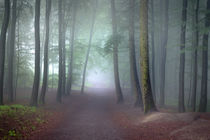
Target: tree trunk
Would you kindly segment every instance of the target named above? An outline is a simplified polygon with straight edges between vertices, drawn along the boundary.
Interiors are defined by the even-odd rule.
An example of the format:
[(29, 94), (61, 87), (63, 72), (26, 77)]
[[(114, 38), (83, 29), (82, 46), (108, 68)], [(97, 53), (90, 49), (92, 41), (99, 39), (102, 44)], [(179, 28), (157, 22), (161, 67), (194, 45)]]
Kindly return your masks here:
[(36, 0), (35, 7), (35, 68), (34, 81), (32, 93), (30, 105), (33, 106), (37, 106), (38, 104), (38, 96), (40, 80), (40, 0)]
[(135, 101), (134, 106), (136, 107), (140, 106), (140, 108), (143, 104), (142, 103), (142, 98), (140, 85), (138, 77), (136, 63), (135, 46), (134, 28), (134, 14), (135, 0), (129, 0), (129, 44), (130, 60), (130, 66), (131, 78), (131, 82), (133, 89), (133, 90), (135, 97)]
[(62, 66), (63, 68), (62, 63), (63, 65), (62, 61), (63, 57), (62, 52), (62, 39), (63, 35), (62, 37), (63, 24), (62, 17), (63, 13), (62, 9), (63, 5), (62, 6), (63, 0), (59, 0), (58, 6), (58, 10), (59, 14), (58, 12), (59, 27), (59, 77), (58, 82), (57, 97), (57, 101), (61, 103), (62, 91), (62, 76), (63, 78), (62, 73), (63, 75)]
[(178, 107), (179, 112), (185, 112), (184, 97), (184, 84), (185, 68), (185, 39), (186, 29), (187, 13), (187, 6), (188, 0), (183, 0), (182, 18), (181, 35), (181, 39), (180, 54), (181, 52), (180, 57), (180, 62), (179, 79), (179, 109)]
[(154, 100), (155, 102), (156, 100), (156, 95), (155, 88), (156, 90), (155, 86), (156, 87), (155, 79), (156, 81), (155, 76), (155, 50), (154, 46), (155, 48), (154, 40), (155, 42), (154, 35), (154, 31), (155, 27), (154, 22), (154, 2), (155, 1), (151, 0), (151, 20), (152, 24), (151, 31), (151, 41), (152, 45), (151, 43), (152, 47), (152, 83), (151, 81), (152, 85), (152, 89)]
[(151, 86), (150, 79), (149, 66), (149, 62), (148, 47), (149, 49), (148, 42), (148, 0), (141, 0), (140, 3), (140, 62), (141, 76), (142, 92), (142, 96), (144, 107), (144, 113), (146, 113), (152, 111), (156, 111), (156, 107), (154, 103)]
[[(119, 73), (118, 66), (118, 43), (115, 41), (114, 40), (113, 53), (114, 69), (115, 86), (115, 88), (117, 96), (117, 103), (122, 103), (124, 99), (123, 100), (123, 96), (120, 85)], [(114, 38), (116, 38), (117, 34), (117, 22), (116, 17), (115, 4), (115, 0), (111, 0), (111, 7), (112, 23), (112, 30), (113, 34), (112, 32)]]
[(46, 28), (45, 40), (44, 51), (44, 67), (43, 80), (41, 92), (40, 97), (40, 102), (41, 104), (45, 104), (45, 96), (47, 87), (48, 73), (49, 66), (48, 63), (48, 54), (49, 38), (49, 29), (50, 31), (49, 22), (50, 18), (51, 6), (51, 0), (47, 0), (46, 3), (46, 14), (45, 12), (46, 16), (45, 14), (46, 18), (45, 20)]
[[(203, 44), (202, 46), (204, 47), (202, 51), (202, 71), (201, 88), (201, 94), (199, 108), (199, 112), (206, 112), (207, 106), (207, 90), (208, 74), (208, 42), (209, 32), (203, 35)], [(209, 28), (210, 26), (210, 0), (207, 0), (207, 7), (206, 12), (207, 10), (205, 17), (205, 28)]]
[(9, 101), (12, 102), (13, 102), (14, 98), (13, 100), (13, 87), (14, 89), (13, 82), (14, 77), (13, 79), (14, 73), (12, 72), (14, 72), (13, 68), (14, 64), (14, 58), (15, 42), (15, 38), (16, 32), (15, 34), (16, 28), (16, 18), (17, 18), (16, 14), (17, 0), (13, 0), (12, 10), (11, 27), (10, 39), (9, 52), (8, 67), (8, 71), (7, 75), (8, 74), (7, 78), (8, 78), (7, 84), (8, 88)]
[(90, 33), (89, 43), (87, 52), (85, 61), (83, 73), (82, 84), (81, 89), (81, 93), (84, 93), (84, 89), (86, 76), (86, 70), (88, 62), (89, 55), (91, 47), (93, 34), (94, 27), (96, 15), (97, 5), (97, 0), (95, 0), (95, 5), (93, 13), (92, 21)]
[(161, 53), (160, 70), (161, 68), (160, 73), (160, 81), (161, 79), (160, 84), (160, 105), (163, 106), (165, 105), (165, 75), (166, 61), (166, 57), (168, 37), (168, 18), (169, 20), (168, 13), (169, 1), (167, 0), (165, 0), (164, 5), (164, 12), (163, 16), (164, 14), (163, 23), (164, 24), (163, 26), (162, 33), (163, 31), (162, 37), (161, 44), (162, 46), (161, 51), (162, 55)]
[(193, 18), (194, 18), (193, 21), (194, 25), (193, 30), (194, 28), (193, 37), (194, 35), (193, 42), (194, 42), (193, 45), (194, 45), (193, 58), (192, 63), (193, 61), (193, 70), (192, 74), (193, 72), (192, 87), (192, 92), (191, 103), (192, 111), (196, 112), (196, 99), (197, 83), (197, 48), (199, 45), (199, 38), (198, 23), (198, 17), (199, 5), (199, 1), (201, 0), (196, 0), (196, 3), (193, 5), (195, 5), (195, 9), (194, 14), (195, 14)]
[(72, 69), (73, 63), (73, 57), (74, 45), (75, 25), (76, 21), (77, 7), (77, 3), (75, 0), (73, 3), (74, 7), (73, 5), (73, 18), (72, 20), (73, 24), (72, 22), (71, 32), (70, 43), (71, 41), (70, 46), (70, 54), (68, 60), (69, 64), (68, 65), (68, 74), (66, 88), (66, 93), (68, 96), (71, 92), (72, 80), (72, 75), (73, 67)]
[(0, 41), (0, 105), (3, 105), (3, 86), (4, 76), (4, 72), (5, 56), (5, 49), (6, 35), (9, 22), (10, 10), (10, 0), (4, 0), (5, 9), (4, 12), (4, 17), (1, 30)]

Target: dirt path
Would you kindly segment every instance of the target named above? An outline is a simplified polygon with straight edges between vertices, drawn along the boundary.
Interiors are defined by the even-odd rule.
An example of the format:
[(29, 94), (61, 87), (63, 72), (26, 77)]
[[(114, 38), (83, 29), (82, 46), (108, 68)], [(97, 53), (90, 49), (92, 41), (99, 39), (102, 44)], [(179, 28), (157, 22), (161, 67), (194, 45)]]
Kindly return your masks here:
[(70, 100), (65, 100), (64, 106), (65, 114), (64, 120), (62, 120), (62, 122), (58, 127), (51, 130), (50, 131), (43, 135), (38, 136), (38, 139), (45, 140), (121, 140), (122, 138), (120, 134), (119, 129), (115, 125), (111, 117), (113, 111), (111, 106), (114, 101), (112, 98), (98, 95), (94, 94), (98, 91), (92, 91), (91, 94), (81, 95), (73, 95)]

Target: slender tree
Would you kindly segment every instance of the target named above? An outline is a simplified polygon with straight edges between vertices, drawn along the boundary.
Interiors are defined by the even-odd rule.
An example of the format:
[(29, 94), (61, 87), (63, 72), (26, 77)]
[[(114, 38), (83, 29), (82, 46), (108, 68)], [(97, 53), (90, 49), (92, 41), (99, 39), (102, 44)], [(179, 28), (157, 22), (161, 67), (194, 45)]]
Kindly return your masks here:
[(9, 22), (10, 10), (10, 0), (4, 0), (5, 9), (4, 12), (4, 17), (1, 30), (0, 41), (0, 105), (3, 105), (3, 86), (4, 76), (4, 72), (5, 56), (5, 47), (6, 35)]
[(12, 6), (12, 10), (11, 25), (10, 35), (12, 36), (10, 36), (9, 47), (8, 68), (7, 76), (8, 78), (7, 82), (8, 90), (7, 89), (9, 96), (9, 101), (12, 102), (13, 102), (14, 98), (13, 95), (14, 89), (12, 88), (14, 88), (13, 84), (14, 68), (13, 70), (14, 62), (14, 55), (15, 45), (16, 25), (16, 20), (17, 16), (16, 14), (17, 0), (13, 0)]
[(49, 33), (50, 27), (49, 23), (50, 19), (51, 7), (51, 0), (46, 0), (46, 14), (45, 12), (46, 16), (45, 14), (46, 20), (45, 18), (46, 30), (45, 38), (44, 53), (44, 67), (43, 80), (41, 92), (40, 97), (40, 103), (43, 104), (45, 103), (45, 96), (47, 87), (48, 71), (49, 67), (48, 62), (48, 54), (49, 38)]
[[(204, 32), (203, 38), (203, 42), (202, 42), (204, 49), (203, 47), (202, 54), (202, 71), (201, 88), (201, 92), (199, 108), (199, 112), (206, 112), (207, 106), (207, 90), (208, 74), (208, 45), (209, 31), (205, 33)], [(207, 5), (205, 19), (205, 28), (210, 28), (210, 0), (207, 0)]]
[(59, 0), (58, 3), (58, 12), (59, 28), (59, 77), (58, 82), (57, 97), (57, 101), (61, 103), (62, 91), (62, 85), (63, 72), (62, 70), (63, 68), (62, 63), (63, 65), (62, 61), (63, 57), (62, 53), (63, 55), (62, 48), (63, 50), (62, 42), (63, 44), (62, 40), (63, 34), (62, 35), (63, 29), (63, 17), (62, 19), (63, 13), (63, 9), (62, 11), (63, 5), (63, 0)]
[[(122, 103), (124, 99), (123, 98), (122, 90), (121, 89), (119, 76), (118, 63), (118, 41), (117, 43), (116, 39), (113, 40), (115, 40), (113, 46), (113, 55), (114, 71), (115, 87), (116, 92), (117, 96), (117, 103)], [(112, 23), (112, 30), (113, 38), (116, 38), (118, 33), (117, 32), (117, 22), (116, 15), (115, 4), (115, 0), (111, 0), (111, 7)]]
[(135, 46), (134, 28), (134, 14), (135, 0), (129, 0), (129, 44), (130, 60), (130, 65), (131, 79), (131, 83), (133, 87), (133, 91), (135, 96), (135, 102), (134, 106), (137, 107), (137, 106), (141, 106), (143, 105), (142, 102), (142, 98), (140, 85), (138, 77), (137, 69), (136, 65), (136, 61)]
[(71, 91), (72, 81), (72, 76), (73, 66), (72, 68), (73, 64), (73, 58), (74, 46), (75, 30), (76, 19), (77, 11), (77, 1), (75, 0), (73, 2), (73, 16), (71, 30), (70, 45), (70, 54), (68, 60), (69, 64), (68, 62), (68, 72), (67, 79), (66, 90), (66, 94), (69, 95)]
[(199, 37), (198, 22), (198, 18), (199, 4), (200, 0), (196, 0), (196, 3), (193, 4), (195, 9), (194, 8), (193, 24), (193, 30), (194, 28), (193, 35), (193, 45), (194, 47), (193, 52), (193, 56), (192, 60), (193, 64), (193, 70), (192, 74), (193, 72), (192, 83), (192, 94), (191, 103), (192, 111), (196, 111), (196, 99), (197, 83), (197, 48), (199, 45)]
[(91, 28), (90, 33), (89, 42), (88, 49), (86, 55), (86, 57), (84, 67), (82, 80), (81, 93), (84, 93), (84, 89), (86, 76), (86, 70), (88, 62), (88, 60), (89, 56), (92, 43), (93, 33), (95, 21), (97, 8), (97, 0), (95, 0), (94, 8), (93, 13), (92, 22), (91, 26), (90, 30)]
[(178, 106), (179, 106), (178, 108), (179, 112), (185, 112), (184, 99), (184, 84), (185, 62), (185, 40), (186, 28), (187, 14), (187, 10), (188, 0), (183, 0), (182, 16), (181, 33), (181, 39), (180, 54), (181, 52), (180, 57), (180, 62), (179, 79), (179, 102)]
[(34, 22), (35, 26), (35, 69), (34, 80), (32, 93), (30, 105), (33, 106), (37, 106), (38, 104), (38, 94), (39, 90), (40, 76), (40, 0), (36, 0), (35, 5), (35, 24)]
[(164, 17), (163, 20), (162, 32), (161, 47), (161, 51), (162, 55), (161, 53), (160, 69), (160, 81), (161, 79), (160, 84), (160, 105), (163, 106), (165, 105), (165, 76), (166, 60), (167, 50), (168, 34), (168, 21), (169, 17), (168, 14), (169, 0), (165, 0), (164, 3), (164, 8), (162, 10), (164, 11), (162, 12)]
[(156, 87), (155, 79), (156, 81), (155, 76), (155, 41), (154, 43), (155, 39), (154, 32), (155, 27), (154, 22), (154, 1), (152, 0), (150, 1), (151, 7), (151, 25), (152, 23), (151, 28), (151, 37), (152, 53), (152, 87), (154, 100), (156, 101), (156, 95), (155, 88), (156, 90), (155, 86)]
[(148, 47), (149, 49), (148, 42), (148, 0), (141, 0), (140, 3), (140, 41), (140, 62), (141, 76), (142, 92), (142, 96), (144, 107), (144, 113), (146, 113), (152, 111), (156, 111), (156, 107), (154, 103), (151, 86), (149, 68), (149, 62)]

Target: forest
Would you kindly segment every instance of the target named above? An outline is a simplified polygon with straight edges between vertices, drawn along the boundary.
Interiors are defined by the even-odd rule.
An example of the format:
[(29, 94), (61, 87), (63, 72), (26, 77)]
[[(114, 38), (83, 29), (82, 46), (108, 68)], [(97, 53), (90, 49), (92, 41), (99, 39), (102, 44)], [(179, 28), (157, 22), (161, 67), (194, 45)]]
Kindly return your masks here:
[(209, 85), (210, 57), (209, 53), (210, 11), (210, 0), (0, 0), (0, 140), (170, 140), (210, 140), (210, 102)]

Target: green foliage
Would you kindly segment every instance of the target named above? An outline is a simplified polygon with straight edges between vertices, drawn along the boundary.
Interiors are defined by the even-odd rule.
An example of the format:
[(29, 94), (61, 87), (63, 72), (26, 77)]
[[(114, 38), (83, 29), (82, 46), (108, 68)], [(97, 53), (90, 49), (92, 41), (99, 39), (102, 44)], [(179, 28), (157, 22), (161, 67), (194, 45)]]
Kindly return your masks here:
[(111, 35), (109, 37), (104, 46), (105, 46), (104, 49), (105, 55), (112, 53), (113, 51), (114, 44), (119, 45), (120, 45), (121, 41), (122, 43), (123, 36), (118, 34), (118, 35), (115, 36)]

